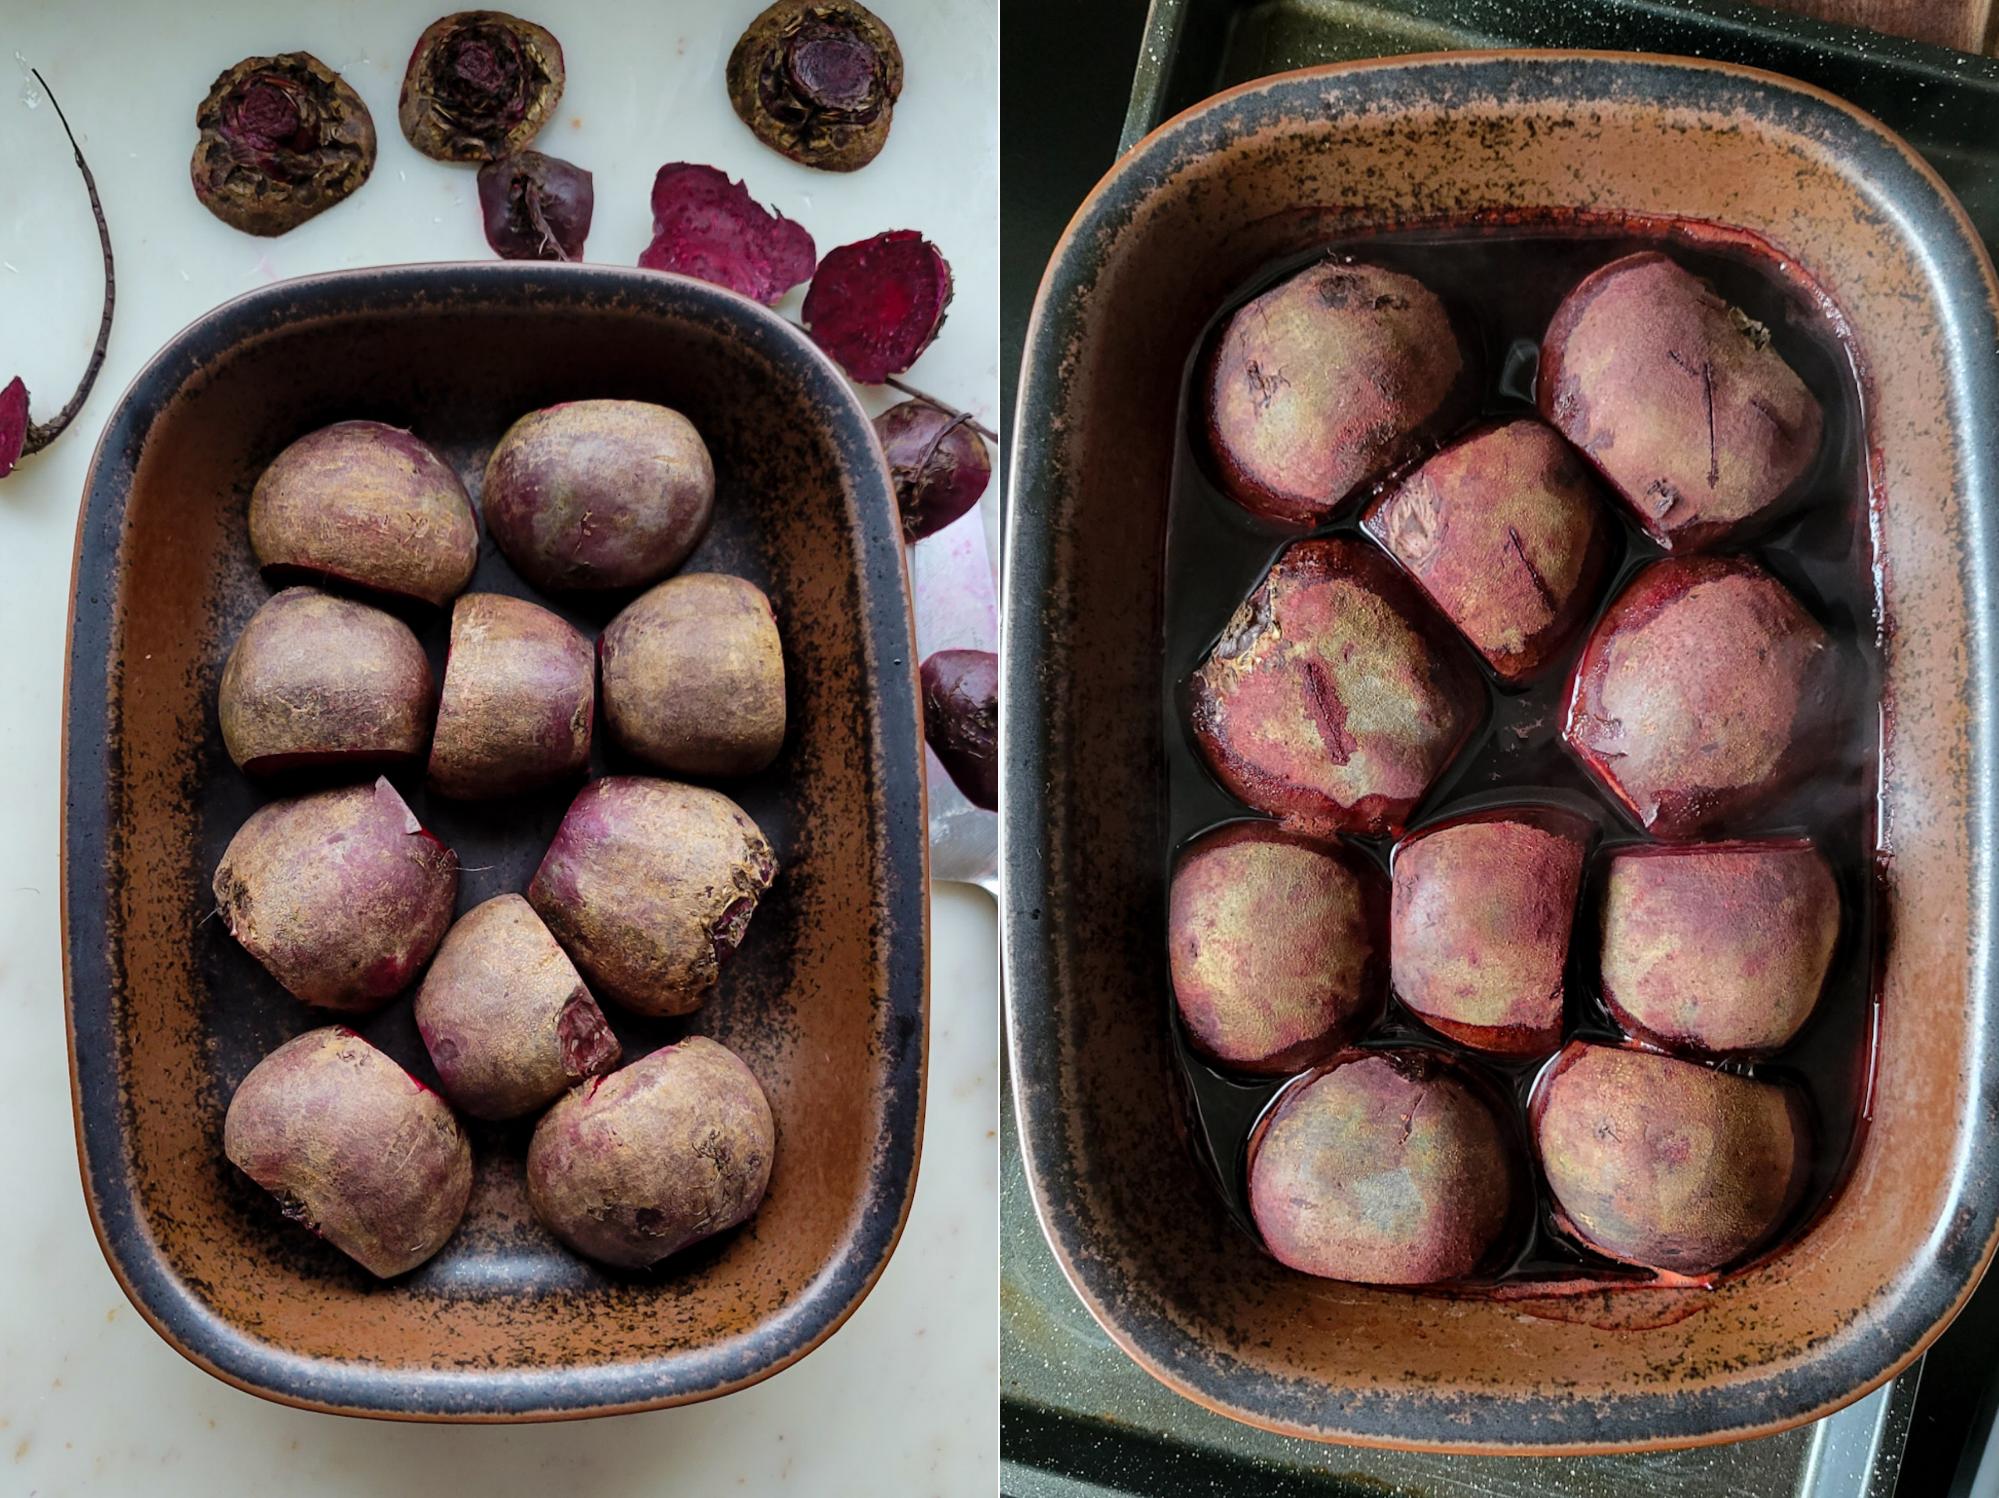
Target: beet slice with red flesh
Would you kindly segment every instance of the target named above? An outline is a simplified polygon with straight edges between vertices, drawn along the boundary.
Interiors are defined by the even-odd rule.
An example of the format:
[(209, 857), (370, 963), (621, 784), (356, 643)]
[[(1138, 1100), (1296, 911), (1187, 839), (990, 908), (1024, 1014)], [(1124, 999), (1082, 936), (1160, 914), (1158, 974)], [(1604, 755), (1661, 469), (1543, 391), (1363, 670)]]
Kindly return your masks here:
[(831, 250), (819, 264), (801, 311), (810, 336), (855, 380), (875, 385), (908, 369), (938, 334), (952, 295), (952, 274), (940, 250), (915, 230), (896, 230)]

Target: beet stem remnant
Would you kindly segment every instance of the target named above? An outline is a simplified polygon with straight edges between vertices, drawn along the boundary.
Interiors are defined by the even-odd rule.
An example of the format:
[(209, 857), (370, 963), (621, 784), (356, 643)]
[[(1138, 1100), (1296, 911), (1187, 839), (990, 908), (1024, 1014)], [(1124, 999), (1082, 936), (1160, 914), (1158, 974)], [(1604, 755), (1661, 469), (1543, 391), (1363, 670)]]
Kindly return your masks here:
[(57, 98), (37, 68), (30, 72), (47, 95), (70, 144), (90, 201), (99, 239), (104, 272), (105, 291), (100, 323), (92, 354), (76, 391), (62, 409), (47, 423), (29, 423), (21, 451), (23, 456), (44, 450), (72, 423), (86, 401), (106, 357), (115, 304), (115, 282), (113, 253), (106, 219), (94, 178)]

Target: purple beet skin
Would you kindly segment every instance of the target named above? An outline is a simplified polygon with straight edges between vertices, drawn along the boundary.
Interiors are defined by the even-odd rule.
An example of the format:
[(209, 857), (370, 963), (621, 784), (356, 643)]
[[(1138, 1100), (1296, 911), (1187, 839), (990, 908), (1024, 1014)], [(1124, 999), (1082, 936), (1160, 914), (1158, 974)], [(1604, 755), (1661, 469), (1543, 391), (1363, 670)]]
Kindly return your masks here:
[(652, 189), (653, 238), (638, 258), (640, 267), (686, 275), (728, 288), (768, 306), (792, 288), (812, 277), (817, 259), (813, 238), (801, 225), (765, 208), (751, 197), (745, 184), (711, 166), (679, 162), (660, 167)]
[(1283, 1075), (1326, 1059), (1357, 1038), (1380, 1013), (1386, 990), (1385, 892), (1378, 874), (1351, 855), (1260, 822), (1229, 824), (1198, 837), (1178, 858), (1171, 883), (1168, 923), (1169, 960), (1176, 1003), (1189, 1040), (1197, 1051), (1224, 1068), (1251, 1074)]
[(834, 249), (820, 262), (802, 308), (802, 319), (814, 340), (857, 382), (875, 384), (908, 369), (939, 333), (952, 295), (951, 270), (938, 248), (915, 230), (896, 230)]
[(596, 676), (592, 642), (555, 613), (525, 600), (498, 594), (467, 594), (454, 604), (446, 667), (428, 767), (428, 782), (434, 790), (456, 799), (483, 799), (523, 793), (583, 773), (590, 752)]
[(998, 659), (993, 652), (961, 649), (936, 652), (923, 662), (920, 673), (926, 741), (960, 791), (975, 805), (992, 812), (998, 809)]
[(914, 543), (947, 527), (973, 508), (990, 483), (991, 467), (989, 450), (966, 413), (947, 413), (924, 401), (910, 400), (888, 408), (873, 423), (891, 469), (906, 542)]
[(525, 150), (487, 163), (478, 171), (477, 184), (486, 239), (497, 254), (506, 259), (568, 261), (581, 259), (594, 212), (593, 174), (569, 162), (531, 150)]

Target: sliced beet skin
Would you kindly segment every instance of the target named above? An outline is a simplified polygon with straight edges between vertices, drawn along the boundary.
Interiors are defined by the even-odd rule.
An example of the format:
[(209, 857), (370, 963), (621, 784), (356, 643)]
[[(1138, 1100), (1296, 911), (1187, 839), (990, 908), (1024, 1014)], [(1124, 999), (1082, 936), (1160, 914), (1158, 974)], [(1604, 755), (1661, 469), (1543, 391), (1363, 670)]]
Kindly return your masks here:
[(802, 308), (803, 321), (814, 340), (856, 381), (873, 385), (908, 369), (937, 335), (953, 293), (949, 266), (938, 249), (915, 230), (895, 230), (834, 249), (821, 260)]
[(0, 478), (10, 473), (24, 451), (29, 423), (29, 397), (24, 381), (17, 375), (0, 391)]
[(921, 400), (909, 400), (886, 409), (873, 422), (891, 469), (906, 542), (916, 542), (947, 527), (973, 508), (991, 481), (990, 452), (968, 414), (946, 412)]
[(960, 791), (975, 805), (992, 812), (998, 809), (998, 660), (993, 652), (964, 649), (937, 651), (922, 662), (920, 677), (926, 741)]
[(799, 224), (763, 207), (751, 197), (745, 185), (712, 166), (671, 162), (658, 170), (652, 191), (653, 238), (638, 259), (640, 267), (683, 274), (730, 289), (768, 306), (776, 302), (791, 288), (813, 276), (817, 251), (811, 235)]
[(1194, 1049), (1225, 1068), (1252, 1074), (1282, 1075), (1326, 1058), (1351, 1042), (1379, 1015), (1386, 989), (1385, 892), (1377, 872), (1333, 846), (1318, 844), (1262, 822), (1227, 824), (1198, 837), (1177, 858), (1169, 896), (1168, 947), (1175, 1000)]
[(1191, 680), (1191, 720), (1198, 747), (1219, 781), (1245, 803), (1313, 834), (1397, 832), (1477, 724), (1483, 704), (1475, 673), (1456, 642), (1439, 636), (1410, 583), (1373, 547), (1361, 541), (1331, 538), (1296, 542), (1288, 546), (1226, 626)]
[(1561, 1042), (1565, 996), (1564, 975), (1585, 855), (1594, 830), (1584, 818), (1550, 808), (1521, 807), (1477, 813), (1419, 831), (1397, 846), (1392, 862), (1393, 905), (1390, 942), (1394, 990), (1405, 1006), (1433, 1030), (1473, 1048), (1513, 1055), (1547, 1054)]
[(1564, 735), (1569, 746), (1655, 837), (1682, 840), (1767, 806), (1817, 766), (1836, 721), (1840, 653), (1825, 631), (1779, 580), (1745, 557), (1672, 557), (1643, 568), (1597, 621), (1571, 681)]
[(525, 150), (487, 163), (478, 170), (477, 183), (485, 233), (489, 244), (502, 258), (563, 261), (581, 259), (594, 212), (593, 174), (569, 162), (531, 150)]

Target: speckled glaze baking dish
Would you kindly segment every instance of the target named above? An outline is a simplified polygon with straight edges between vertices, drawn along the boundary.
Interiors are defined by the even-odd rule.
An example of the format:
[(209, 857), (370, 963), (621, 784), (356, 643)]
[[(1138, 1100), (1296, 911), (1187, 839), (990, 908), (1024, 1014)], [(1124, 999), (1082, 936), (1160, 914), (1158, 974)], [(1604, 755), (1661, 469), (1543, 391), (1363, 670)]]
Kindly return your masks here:
[[(84, 1188), (101, 1247), (134, 1305), (175, 1348), (218, 1377), (270, 1399), (336, 1412), (421, 1419), (533, 1420), (648, 1408), (714, 1396), (753, 1383), (802, 1356), (839, 1327), (880, 1275), (905, 1221), (919, 1155), (927, 1032), (926, 845), (913, 632), (891, 485), (865, 413), (837, 369), (797, 330), (741, 297), (689, 279), (599, 267), (491, 264), (370, 269), (276, 284), (215, 309), (175, 338), (140, 374), (110, 419), (89, 476), (76, 545), (65, 733), (64, 915), (71, 1074)], [(440, 448), (476, 497), (485, 454), (517, 415), (583, 395), (657, 400), (685, 412), (705, 435), (719, 476), (715, 524), (687, 568), (743, 574), (768, 590), (783, 624), (791, 731), (774, 767), (726, 787), (773, 839), (781, 873), (714, 997), (690, 1022), (614, 1020), (629, 1058), (690, 1031), (718, 1037), (745, 1057), (771, 1097), (780, 1142), (769, 1195), (751, 1223), (642, 1275), (604, 1271), (568, 1254), (533, 1220), (521, 1167), (531, 1122), (470, 1128), (478, 1173), (466, 1220), (441, 1254), (409, 1275), (382, 1283), (290, 1224), (220, 1153), (223, 1108), (248, 1068), (289, 1036), (320, 1023), (210, 921), (209, 878), (226, 840), (263, 795), (229, 764), (214, 716), (216, 678), (235, 634), (265, 594), (244, 528), (249, 491), (264, 463), (296, 436), (336, 419), (363, 416), (409, 426)], [(401, 776), (413, 808), (461, 857), (460, 909), (525, 885), (575, 789), (455, 806)], [(406, 1000), (361, 1024), (369, 1038), (428, 1077)], [(473, 589), (526, 593), (486, 542)], [(434, 652), (443, 628), (416, 616)], [(604, 618), (568, 611), (588, 631)]]
[[(1540, 1454), (1701, 1444), (1771, 1432), (1834, 1410), (1910, 1362), (1965, 1301), (1991, 1255), (1999, 1216), (1999, 1027), (1993, 1014), (1995, 700), (1992, 499), (1999, 472), (1999, 291), (1977, 235), (1935, 174), (1883, 126), (1827, 94), (1769, 74), (1681, 59), (1605, 53), (1467, 53), (1345, 65), (1267, 78), (1219, 96), (1166, 123), (1120, 162), (1074, 219), (1042, 283), (1025, 359), (1012, 480), (1004, 660), (1004, 934), (1012, 1076), (1026, 1163), (1045, 1233), (1083, 1301), (1130, 1356), (1176, 1391), (1232, 1417), (1291, 1435), (1383, 1446)], [(1687, 219), (1758, 235), (1832, 297), (1848, 323), (1858, 358), (1882, 607), (1883, 735), (1879, 774), (1880, 1008), (1870, 1125), (1834, 1203), (1781, 1251), (1707, 1289), (1651, 1288), (1556, 1302), (1382, 1290), (1314, 1280), (1279, 1267), (1236, 1225), (1186, 1142), (1165, 1009), (1166, 756), (1162, 747), (1165, 536), (1184, 369), (1209, 317), (1254, 274), (1314, 246), (1373, 232), (1580, 213), (1600, 222)]]

